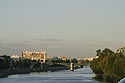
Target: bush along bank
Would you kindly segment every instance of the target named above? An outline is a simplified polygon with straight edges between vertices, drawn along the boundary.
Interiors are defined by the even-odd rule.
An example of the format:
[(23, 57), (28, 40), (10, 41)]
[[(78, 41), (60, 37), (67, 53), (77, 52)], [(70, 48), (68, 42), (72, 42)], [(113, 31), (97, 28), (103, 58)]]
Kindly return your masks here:
[(96, 75), (95, 79), (97, 79), (101, 81), (104, 81), (112, 83), (116, 83), (121, 79), (125, 77), (125, 55), (121, 53), (116, 53), (111, 50), (107, 48), (103, 49), (105, 50), (97, 50), (97, 55), (99, 58), (92, 61), (90, 66), (93, 71)]
[(0, 73), (0, 78), (7, 77), (10, 75), (19, 74), (29, 74), (31, 71), (31, 69), (25, 68), (26, 69), (21, 69), (9, 70), (1, 70)]

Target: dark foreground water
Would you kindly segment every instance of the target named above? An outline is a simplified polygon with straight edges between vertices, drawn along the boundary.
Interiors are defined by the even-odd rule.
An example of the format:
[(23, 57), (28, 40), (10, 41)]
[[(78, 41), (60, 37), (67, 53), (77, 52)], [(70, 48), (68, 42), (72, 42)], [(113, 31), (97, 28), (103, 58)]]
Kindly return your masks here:
[(12, 75), (7, 78), (0, 78), (0, 83), (102, 83), (100, 82), (99, 82), (91, 78), (95, 76), (95, 73), (94, 75), (89, 67), (84, 67), (84, 68), (76, 70), (73, 72), (71, 72), (68, 70), (53, 72), (49, 72), (45, 73), (45, 72), (38, 73), (24, 74), (16, 75)]

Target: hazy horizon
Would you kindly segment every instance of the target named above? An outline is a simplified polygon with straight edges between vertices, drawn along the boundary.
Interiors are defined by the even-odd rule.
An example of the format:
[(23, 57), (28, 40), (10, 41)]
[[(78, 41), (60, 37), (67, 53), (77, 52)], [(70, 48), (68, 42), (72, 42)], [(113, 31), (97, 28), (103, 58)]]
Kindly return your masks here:
[(110, 48), (114, 50), (115, 50), (125, 43), (125, 37), (124, 39), (125, 31), (125, 4), (124, 6), (125, 1), (123, 0), (1, 0), (0, 3), (0, 54), (5, 54), (10, 55), (14, 54), (21, 55), (22, 50), (23, 51), (42, 51), (46, 50), (48, 55), (57, 56), (63, 56), (81, 58), (95, 55), (97, 49), (101, 48), (102, 49), (106, 47)]

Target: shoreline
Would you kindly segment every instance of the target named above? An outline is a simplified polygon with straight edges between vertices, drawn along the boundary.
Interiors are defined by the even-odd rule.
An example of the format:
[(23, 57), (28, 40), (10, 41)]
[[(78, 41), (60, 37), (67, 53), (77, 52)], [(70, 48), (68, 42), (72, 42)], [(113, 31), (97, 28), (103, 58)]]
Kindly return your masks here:
[[(1, 70), (0, 73), (0, 78), (4, 78), (10, 76), (10, 75), (21, 74), (29, 74), (35, 72), (48, 72), (48, 71), (52, 72), (64, 70), (69, 70), (70, 68), (66, 66), (58, 64), (54, 64), (54, 65), (45, 66), (42, 68), (32, 68), (34, 69), (28, 68), (21, 68), (13, 69), (9, 70), (11, 69), (5, 70)], [(74, 67), (74, 69), (78, 69), (82, 67), (75, 66), (77, 67)]]
[(36, 68), (32, 69), (28, 68), (22, 68), (11, 70), (1, 70), (0, 73), (0, 78), (5, 78), (11, 75), (20, 74), (29, 74), (33, 72), (46, 72), (51, 71), (51, 72), (63, 70), (68, 70), (70, 68), (64, 67), (53, 67), (44, 69)]
[(20, 69), (8, 70), (1, 70), (0, 73), (0, 78), (8, 77), (9, 75), (20, 74), (27, 74), (31, 73), (31, 69), (26, 68), (24, 69)]

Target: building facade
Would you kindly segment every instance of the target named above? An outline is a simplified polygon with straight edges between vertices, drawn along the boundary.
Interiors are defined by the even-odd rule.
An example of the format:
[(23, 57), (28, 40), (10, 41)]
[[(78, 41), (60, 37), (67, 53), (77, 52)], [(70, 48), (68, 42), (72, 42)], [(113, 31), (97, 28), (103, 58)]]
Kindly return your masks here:
[(22, 57), (27, 59), (39, 61), (39, 60), (44, 63), (46, 62), (47, 58), (46, 59), (47, 55), (46, 57), (46, 51), (42, 52), (33, 52), (23, 51), (22, 53)]

